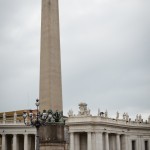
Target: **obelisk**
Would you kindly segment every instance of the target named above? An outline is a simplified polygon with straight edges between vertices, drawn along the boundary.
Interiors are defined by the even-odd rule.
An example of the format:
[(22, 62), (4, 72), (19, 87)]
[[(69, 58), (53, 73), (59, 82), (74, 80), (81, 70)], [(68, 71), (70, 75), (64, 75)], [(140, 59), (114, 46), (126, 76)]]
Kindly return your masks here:
[(55, 111), (58, 110), (58, 111), (62, 111), (62, 94), (61, 73), (61, 66), (60, 47), (60, 43), (59, 22), (59, 15), (58, 0), (42, 0), (42, 4), (41, 23), (41, 43), (40, 64), (40, 87), (39, 91), (40, 105), (40, 111), (52, 109), (51, 110)]

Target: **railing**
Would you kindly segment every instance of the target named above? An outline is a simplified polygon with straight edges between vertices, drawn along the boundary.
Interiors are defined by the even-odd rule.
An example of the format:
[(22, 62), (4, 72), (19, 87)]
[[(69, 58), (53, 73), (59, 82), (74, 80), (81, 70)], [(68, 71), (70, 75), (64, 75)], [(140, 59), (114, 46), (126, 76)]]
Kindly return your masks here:
[(16, 120), (10, 119), (6, 119), (4, 120), (0, 120), (0, 125), (4, 125), (15, 124), (24, 124), (24, 121), (22, 120)]
[(80, 123), (84, 122), (82, 123), (89, 122), (99, 124), (99, 123), (101, 124), (103, 123), (115, 125), (123, 125), (137, 127), (137, 126), (140, 127), (150, 127), (150, 122), (144, 121), (146, 122), (135, 121), (131, 121), (131, 119), (127, 120), (123, 119), (117, 119), (105, 117), (97, 116), (74, 116), (76, 115), (69, 117), (67, 123)]

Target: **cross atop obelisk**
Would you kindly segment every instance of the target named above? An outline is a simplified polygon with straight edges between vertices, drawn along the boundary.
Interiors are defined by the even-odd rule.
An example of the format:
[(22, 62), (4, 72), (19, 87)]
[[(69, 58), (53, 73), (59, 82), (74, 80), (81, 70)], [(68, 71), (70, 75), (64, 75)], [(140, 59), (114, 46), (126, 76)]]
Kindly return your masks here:
[(60, 49), (60, 45), (59, 24), (59, 17), (58, 0), (42, 0), (42, 11), (41, 32), (41, 44), (40, 65), (40, 89), (39, 93), (40, 101), (40, 111), (52, 109), (54, 111), (59, 110), (57, 111), (62, 111), (62, 95), (61, 74), (61, 70)]

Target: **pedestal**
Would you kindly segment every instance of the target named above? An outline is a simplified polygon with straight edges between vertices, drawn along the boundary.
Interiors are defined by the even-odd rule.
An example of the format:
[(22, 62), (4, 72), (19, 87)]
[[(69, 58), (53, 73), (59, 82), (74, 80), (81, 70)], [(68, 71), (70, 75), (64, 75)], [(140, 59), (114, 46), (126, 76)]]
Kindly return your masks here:
[(64, 124), (59, 124), (59, 123), (57, 124), (51, 124), (44, 126), (40, 127), (39, 133), (40, 141), (40, 150), (65, 150), (66, 144), (66, 142), (64, 140)]

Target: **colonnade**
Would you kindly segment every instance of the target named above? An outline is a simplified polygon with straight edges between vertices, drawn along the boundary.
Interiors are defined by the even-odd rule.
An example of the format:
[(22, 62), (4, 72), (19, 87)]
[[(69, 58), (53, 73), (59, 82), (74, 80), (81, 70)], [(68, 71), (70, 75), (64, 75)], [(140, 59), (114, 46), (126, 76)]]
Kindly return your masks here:
[(1, 137), (1, 149), (4, 150), (21, 150), (19, 149), (26, 150), (35, 150), (35, 140), (36, 138), (34, 134), (12, 134), (14, 135), (10, 134), (2, 134)]
[[(127, 142), (126, 135), (123, 135), (111, 133), (104, 132), (106, 133), (96, 132), (86, 132), (82, 133), (72, 132), (70, 134), (70, 150), (127, 150), (127, 146), (126, 148)], [(84, 141), (83, 139), (84, 136)]]

